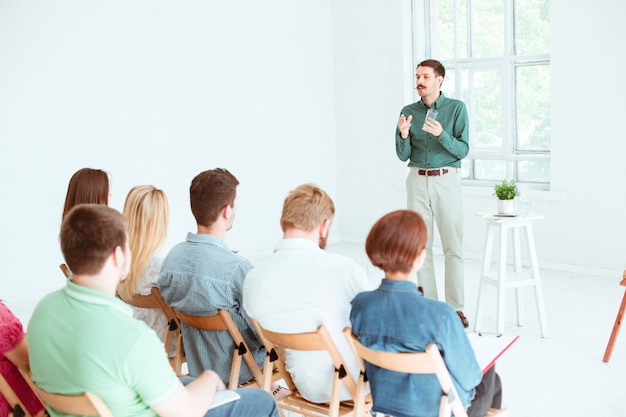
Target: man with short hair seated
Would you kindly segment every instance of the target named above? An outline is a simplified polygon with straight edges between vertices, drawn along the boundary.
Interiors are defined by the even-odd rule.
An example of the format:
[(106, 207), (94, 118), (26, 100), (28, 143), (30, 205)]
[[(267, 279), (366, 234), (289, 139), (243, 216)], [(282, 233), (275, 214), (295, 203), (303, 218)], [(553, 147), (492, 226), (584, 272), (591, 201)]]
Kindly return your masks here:
[[(217, 168), (201, 172), (195, 176), (190, 185), (190, 205), (197, 224), (197, 233), (188, 232), (186, 240), (172, 247), (163, 262), (157, 284), (162, 295), (168, 305), (185, 314), (200, 316), (216, 315), (219, 308), (229, 312), (259, 368), (263, 367), (266, 351), (242, 306), (242, 287), (247, 272), (253, 268), (253, 263), (228, 248), (224, 238), (235, 222), (238, 179), (226, 169)], [(229, 385), (234, 341), (227, 330), (207, 330), (195, 328), (182, 322), (182, 334), (189, 374), (194, 376), (206, 369), (214, 369), (225, 383)], [(238, 383), (242, 384), (252, 379), (254, 375), (244, 360), (241, 365)]]
[[(358, 293), (372, 288), (364, 269), (350, 258), (336, 254), (329, 253), (324, 250), (335, 211), (334, 203), (326, 192), (313, 184), (304, 184), (291, 191), (284, 201), (280, 222), (284, 235), (270, 259), (249, 272), (244, 283), (243, 295), (244, 307), (250, 316), (256, 319), (263, 328), (271, 331), (289, 333), (312, 332), (321, 324), (325, 325), (355, 381), (359, 374), (359, 366), (342, 332), (343, 328), (349, 325), (350, 302)], [(285, 355), (287, 367), (300, 394), (309, 401), (322, 403), (330, 401), (334, 368), (328, 352), (287, 350)], [(341, 400), (351, 399), (348, 391), (342, 386)]]
[[(154, 416), (175, 417), (206, 416), (215, 417), (238, 416), (279, 416), (276, 404), (271, 395), (257, 388), (238, 390), (239, 400), (208, 410), (217, 392), (226, 388), (215, 372), (206, 370), (185, 386), (172, 370), (162, 343), (154, 331), (142, 321), (133, 318), (131, 307), (115, 296), (117, 285), (127, 277), (131, 261), (125, 217), (115, 210), (103, 205), (80, 205), (73, 208), (65, 217), (62, 223), (60, 237), (61, 248), (67, 264), (74, 274), (65, 287), (46, 296), (37, 306), (29, 323), (27, 336), (30, 354), (30, 365), (34, 382), (46, 391), (70, 395), (90, 392), (99, 396), (115, 416)], [(54, 416), (58, 415), (53, 409), (48, 410)]]

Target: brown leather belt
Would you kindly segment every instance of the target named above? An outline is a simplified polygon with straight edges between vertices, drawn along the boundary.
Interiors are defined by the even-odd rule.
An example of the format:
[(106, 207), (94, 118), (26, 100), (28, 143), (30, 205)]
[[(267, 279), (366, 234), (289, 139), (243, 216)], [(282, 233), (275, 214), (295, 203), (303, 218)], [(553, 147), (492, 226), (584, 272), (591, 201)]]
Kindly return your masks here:
[(417, 171), (418, 175), (431, 176), (437, 176), (446, 174), (451, 171), (450, 170), (446, 168), (440, 168), (436, 169), (427, 169), (429, 170), (422, 169), (418, 169)]

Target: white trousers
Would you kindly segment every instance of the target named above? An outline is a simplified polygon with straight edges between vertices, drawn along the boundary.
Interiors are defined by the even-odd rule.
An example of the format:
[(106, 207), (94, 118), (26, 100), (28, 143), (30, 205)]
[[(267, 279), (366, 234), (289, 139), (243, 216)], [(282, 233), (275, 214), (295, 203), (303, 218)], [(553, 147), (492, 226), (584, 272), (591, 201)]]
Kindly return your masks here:
[(428, 235), (426, 246), (427, 253), (425, 263), (417, 275), (419, 285), (423, 287), (425, 296), (434, 299), (438, 299), (434, 262), (432, 251), (434, 232), (434, 226), (436, 222), (442, 245), (445, 262), (445, 300), (457, 310), (462, 310), (464, 306), (464, 279), (463, 238), (463, 212), (460, 170), (437, 176), (430, 176), (420, 175), (411, 169), (406, 180), (408, 210), (415, 211), (422, 215), (427, 227)]

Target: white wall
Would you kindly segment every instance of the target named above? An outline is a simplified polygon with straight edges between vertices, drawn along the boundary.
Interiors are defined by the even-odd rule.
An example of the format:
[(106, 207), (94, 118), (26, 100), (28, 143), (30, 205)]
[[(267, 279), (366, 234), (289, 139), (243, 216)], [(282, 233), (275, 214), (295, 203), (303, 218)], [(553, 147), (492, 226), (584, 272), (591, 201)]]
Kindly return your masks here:
[(58, 265), (62, 260), (57, 239), (63, 202), (69, 178), (78, 168), (91, 167), (107, 170), (112, 177), (112, 206), (121, 210), (127, 192), (133, 185), (150, 183), (165, 190), (171, 203), (171, 221), (168, 247), (181, 240), (196, 226), (188, 206), (188, 186), (194, 174), (218, 166), (227, 168), (240, 179), (238, 220), (226, 239), (231, 247), (251, 256), (270, 251), (281, 235), (278, 222), (283, 198), (292, 187), (304, 182), (316, 182), (335, 197), (337, 193), (335, 163), (333, 70), (331, 46), (331, 20), (329, 2), (288, 0), (215, 2), (197, 1), (176, 2), (156, 1), (0, 1), (0, 182), (3, 198), (0, 207), (0, 253), (3, 275), (0, 286), (0, 298), (55, 288), (64, 284)]
[[(408, 0), (288, 0), (213, 2), (199, 1), (171, 2), (0, 0), (0, 183), (3, 198), (0, 207), (0, 260), (5, 270), (0, 285), (0, 298), (23, 297), (62, 286), (57, 235), (64, 195), (71, 173), (84, 166), (106, 169), (112, 175), (113, 207), (121, 209), (126, 192), (132, 185), (151, 183), (165, 190), (170, 200), (172, 215), (168, 248), (195, 227), (187, 204), (189, 180), (199, 171), (220, 166), (228, 168), (240, 179), (238, 220), (227, 242), (249, 257), (268, 252), (280, 235), (278, 220), (283, 197), (298, 183), (313, 181), (327, 189), (336, 201), (338, 212), (333, 236), (362, 241), (374, 221), (385, 212), (406, 206), (403, 185), (406, 170), (394, 153), (393, 133), (399, 109), (411, 100), (413, 77)], [(621, 76), (623, 60), (616, 42), (626, 34), (621, 19), (626, 6), (605, 0), (591, 9), (581, 0), (552, 0), (552, 188), (566, 197), (562, 200), (534, 198), (533, 209), (547, 215), (535, 228), (540, 263), (621, 270), (624, 263), (625, 199), (622, 157), (626, 150), (619, 123), (623, 118), (620, 102), (626, 89)], [(470, 257), (481, 253), (485, 225), (472, 214), (496, 207), (489, 190), (466, 189), (466, 251)], [(600, 110), (600, 120), (590, 121), (587, 116), (593, 110)]]

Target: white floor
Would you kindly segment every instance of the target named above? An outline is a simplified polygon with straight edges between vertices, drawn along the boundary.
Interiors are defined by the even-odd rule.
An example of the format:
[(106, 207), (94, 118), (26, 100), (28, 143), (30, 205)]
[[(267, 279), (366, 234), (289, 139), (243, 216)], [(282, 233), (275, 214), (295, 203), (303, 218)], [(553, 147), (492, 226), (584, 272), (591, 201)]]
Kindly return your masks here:
[[(526, 324), (523, 328), (516, 325), (513, 289), (507, 296), (507, 308), (504, 334), (520, 334), (520, 339), (497, 361), (497, 369), (502, 378), (504, 389), (504, 405), (510, 409), (512, 417), (577, 416), (626, 416), (626, 405), (621, 383), (626, 383), (626, 328), (618, 339), (610, 363), (603, 363), (602, 358), (625, 288), (618, 285), (621, 278), (621, 271), (611, 272), (563, 272), (543, 268), (541, 271), (549, 333), (547, 338), (542, 338), (533, 295), (530, 289), (525, 289)], [(473, 326), (480, 268), (479, 260), (466, 260), (466, 304), (465, 313), (470, 320), (470, 330)], [(328, 251), (344, 254), (353, 258), (366, 269), (371, 279), (378, 282), (384, 274), (369, 264), (362, 245), (341, 242), (329, 245)], [(20, 298), (3, 300), (26, 325), (36, 303), (44, 294), (34, 293)], [(483, 329), (495, 331), (495, 290), (491, 290), (485, 299)], [(434, 255), (439, 280), (443, 277), (443, 260), (441, 256)]]
[[(610, 278), (604, 270), (601, 274), (564, 272), (542, 269), (541, 273), (548, 326), (548, 338), (542, 338), (533, 294), (530, 288), (524, 288), (525, 326), (519, 328), (516, 323), (514, 289), (507, 294), (506, 307), (505, 334), (518, 334), (521, 338), (497, 361), (497, 370), (503, 381), (504, 406), (510, 409), (512, 417), (577, 416), (626, 416), (626, 405), (621, 384), (626, 382), (626, 327), (618, 339), (609, 363), (604, 363), (602, 359), (625, 288), (619, 286), (621, 271)], [(481, 262), (475, 260), (466, 260), (466, 307), (464, 311), (473, 329)], [(361, 245), (340, 243), (329, 247), (329, 251), (346, 254), (368, 268), (368, 276), (378, 281), (384, 274), (370, 265)], [(484, 300), (483, 315), (483, 329), (495, 331), (495, 289), (491, 288)], [(443, 257), (435, 255), (438, 279), (443, 277)]]

